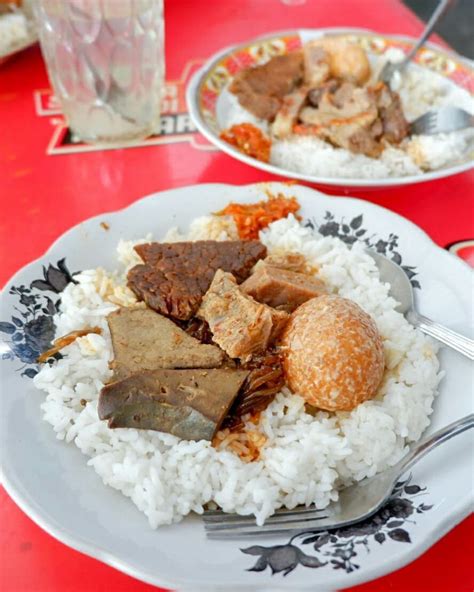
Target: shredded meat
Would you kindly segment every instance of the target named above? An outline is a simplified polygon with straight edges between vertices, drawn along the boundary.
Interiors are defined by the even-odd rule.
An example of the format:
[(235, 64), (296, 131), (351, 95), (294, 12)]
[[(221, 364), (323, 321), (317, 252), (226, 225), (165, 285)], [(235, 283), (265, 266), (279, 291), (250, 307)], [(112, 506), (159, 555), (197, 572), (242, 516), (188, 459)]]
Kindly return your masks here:
[(181, 321), (175, 320), (175, 323), (184, 330), (187, 334), (205, 344), (213, 344), (212, 333), (207, 322), (201, 319), (194, 317), (188, 321)]
[(409, 125), (405, 118), (402, 107), (400, 98), (398, 94), (390, 89), (387, 85), (382, 84), (375, 88), (377, 95), (377, 101), (382, 128), (383, 135), (386, 140), (391, 143), (399, 143), (408, 135)]
[(272, 126), (272, 132), (274, 136), (281, 139), (289, 136), (298, 117), (299, 112), (306, 100), (308, 89), (306, 86), (302, 86), (283, 98), (282, 105), (276, 116), (275, 120)]
[(361, 153), (371, 157), (378, 157), (384, 148), (384, 142), (398, 143), (407, 135), (408, 125), (404, 117), (399, 97), (384, 84), (380, 83), (374, 87), (357, 87), (348, 81), (340, 85), (328, 84), (323, 88), (313, 89), (309, 94), (309, 103), (317, 107), (306, 106), (300, 113), (299, 118), (302, 123), (294, 126), (293, 133), (316, 135), (346, 149), (354, 153)]
[(285, 383), (281, 361), (279, 355), (270, 350), (260, 355), (255, 357), (249, 362), (241, 366), (250, 372), (222, 425), (222, 429), (228, 428), (232, 431), (236, 431), (242, 428), (244, 424), (242, 417), (248, 414), (255, 416), (261, 413), (271, 403), (275, 396), (283, 387)]

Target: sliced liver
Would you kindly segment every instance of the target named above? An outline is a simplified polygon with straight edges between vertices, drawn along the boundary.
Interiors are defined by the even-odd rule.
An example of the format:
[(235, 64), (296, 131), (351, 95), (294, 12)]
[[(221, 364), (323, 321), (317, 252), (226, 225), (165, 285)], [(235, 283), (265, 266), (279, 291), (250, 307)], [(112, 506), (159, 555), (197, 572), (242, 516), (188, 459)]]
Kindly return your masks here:
[(107, 319), (111, 333), (114, 355), (114, 359), (111, 364), (114, 371), (114, 379), (116, 380), (137, 372), (162, 368), (211, 368), (221, 366), (224, 358), (224, 353), (216, 346), (202, 344), (177, 326), (170, 320), (148, 308), (139, 306), (133, 307), (120, 308), (108, 315)]
[(200, 369), (170, 370), (162, 369), (132, 375), (125, 379), (105, 386), (100, 393), (98, 411), (100, 419), (107, 420), (110, 428), (124, 427), (155, 430), (169, 433), (186, 440), (211, 440), (225, 418), (243, 383), (248, 375), (248, 371), (229, 369), (216, 369), (204, 370)]

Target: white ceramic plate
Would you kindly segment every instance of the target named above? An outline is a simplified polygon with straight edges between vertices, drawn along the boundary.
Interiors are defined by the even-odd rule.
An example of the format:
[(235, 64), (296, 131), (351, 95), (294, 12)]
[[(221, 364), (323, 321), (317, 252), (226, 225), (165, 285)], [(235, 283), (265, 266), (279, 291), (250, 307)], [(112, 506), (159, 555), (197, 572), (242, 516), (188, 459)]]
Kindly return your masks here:
[[(290, 536), (222, 542), (206, 541), (200, 517), (189, 517), (177, 525), (151, 530), (147, 520), (127, 498), (105, 486), (76, 447), (57, 440), (50, 426), (41, 420), (40, 405), (44, 395), (35, 389), (27, 375), (35, 373), (34, 359), (50, 337), (51, 309), (37, 310), (33, 320), (32, 307), (46, 304), (48, 296), (55, 302), (68, 279), (66, 267), (72, 272), (99, 266), (112, 269), (116, 264), (115, 247), (120, 238), (139, 238), (151, 232), (158, 237), (176, 223), (185, 228), (194, 217), (221, 209), (230, 201), (251, 202), (264, 197), (264, 188), (296, 196), (302, 205), (302, 216), (325, 234), (339, 233), (349, 241), (356, 240), (355, 231), (365, 230), (370, 244), (392, 256), (399, 255), (421, 286), (417, 293), (420, 310), (450, 327), (467, 333), (470, 324), (472, 272), (462, 261), (436, 246), (420, 229), (392, 212), (360, 200), (328, 197), (307, 187), (276, 184), (237, 186), (213, 184), (181, 188), (152, 195), (119, 212), (101, 215), (86, 221), (68, 231), (42, 257), (19, 271), (4, 289), (0, 305), (0, 344), (3, 355), (8, 357), (11, 343), (15, 357), (1, 361), (1, 445), (3, 466), (3, 484), (15, 501), (39, 526), (64, 543), (144, 581), (181, 590), (219, 591), (242, 590), (328, 590), (345, 588), (388, 573), (413, 560), (467, 515), (470, 506), (471, 478), (467, 435), (461, 436), (432, 453), (414, 469), (410, 482), (401, 489), (395, 502), (361, 529), (338, 533), (331, 540), (302, 544), (303, 536), (289, 544)], [(468, 360), (451, 351), (441, 351), (441, 363), (446, 373), (436, 405), (430, 432), (470, 412), (472, 375)], [(328, 564), (317, 569), (306, 566), (316, 557)], [(398, 533), (378, 543), (389, 530), (398, 529)], [(105, 231), (100, 222), (106, 222), (111, 228)], [(258, 563), (258, 572), (249, 570)]]
[[(254, 39), (242, 44), (226, 48), (212, 56), (206, 63), (193, 77), (187, 89), (187, 103), (190, 114), (198, 129), (207, 139), (229, 155), (247, 164), (265, 171), (288, 178), (300, 179), (320, 185), (339, 187), (355, 187), (372, 188), (394, 186), (416, 183), (447, 177), (467, 170), (473, 166), (472, 155), (466, 155), (465, 161), (442, 169), (418, 175), (372, 179), (327, 177), (304, 174), (265, 163), (246, 155), (233, 146), (221, 139), (219, 135), (224, 127), (225, 115), (230, 107), (230, 97), (227, 87), (235, 73), (242, 68), (264, 62), (274, 55), (279, 55), (295, 49), (308, 41), (328, 35), (347, 36), (362, 46), (373, 57), (381, 55), (389, 48), (398, 48), (408, 53), (416, 40), (405, 36), (389, 36), (362, 29), (350, 28), (326, 28), (324, 29), (305, 29), (275, 33)], [(415, 60), (417, 65), (432, 71), (473, 94), (474, 90), (474, 70), (472, 62), (435, 45), (427, 44), (417, 55)]]

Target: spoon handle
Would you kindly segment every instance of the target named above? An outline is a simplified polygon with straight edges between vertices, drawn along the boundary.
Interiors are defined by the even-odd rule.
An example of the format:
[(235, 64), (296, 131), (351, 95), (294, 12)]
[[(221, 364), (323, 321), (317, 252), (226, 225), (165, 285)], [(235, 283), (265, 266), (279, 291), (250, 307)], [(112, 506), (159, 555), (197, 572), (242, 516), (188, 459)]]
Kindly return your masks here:
[(409, 320), (422, 331), (426, 334), (434, 338), (469, 358), (469, 359), (474, 360), (474, 340), (468, 338), (454, 331), (443, 326), (420, 314), (412, 314)]
[(441, 0), (436, 9), (432, 15), (425, 28), (421, 36), (410, 52), (408, 53), (406, 57), (403, 61), (403, 66), (410, 62), (416, 53), (424, 44), (432, 32), (439, 20), (440, 20), (450, 7), (451, 4), (453, 4), (453, 0)]
[(471, 414), (450, 424), (430, 435), (425, 437), (415, 445), (404, 459), (397, 466), (401, 474), (410, 468), (430, 451), (451, 438), (469, 429), (474, 427), (474, 414)]

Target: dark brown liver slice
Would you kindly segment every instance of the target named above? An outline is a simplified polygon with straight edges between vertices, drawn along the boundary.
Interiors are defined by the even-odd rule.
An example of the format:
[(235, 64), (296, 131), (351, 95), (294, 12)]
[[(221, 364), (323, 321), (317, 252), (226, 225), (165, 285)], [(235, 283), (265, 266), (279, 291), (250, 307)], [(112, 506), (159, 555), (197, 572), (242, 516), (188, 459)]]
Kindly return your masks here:
[(256, 262), (266, 256), (266, 247), (258, 241), (204, 241), (173, 243), (149, 243), (136, 246), (135, 249), (145, 264), (135, 266), (128, 273), (128, 284), (139, 299), (143, 300), (153, 309), (165, 315), (184, 320), (191, 318), (199, 307), (203, 296), (209, 287), (215, 273), (219, 269), (232, 273), (240, 283), (247, 278)]
[(178, 437), (189, 440), (211, 440), (226, 416), (242, 385), (249, 372), (244, 370), (224, 369), (203, 369), (170, 370), (162, 369), (135, 374), (123, 380), (106, 385), (100, 393), (98, 409), (99, 419), (108, 419), (110, 428), (125, 427), (156, 430), (170, 433)]

